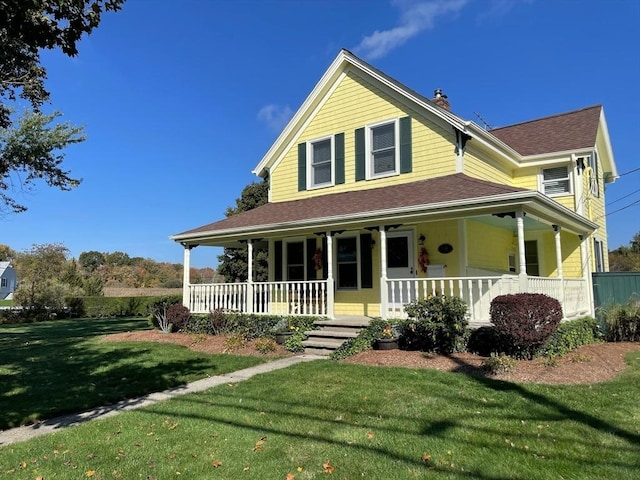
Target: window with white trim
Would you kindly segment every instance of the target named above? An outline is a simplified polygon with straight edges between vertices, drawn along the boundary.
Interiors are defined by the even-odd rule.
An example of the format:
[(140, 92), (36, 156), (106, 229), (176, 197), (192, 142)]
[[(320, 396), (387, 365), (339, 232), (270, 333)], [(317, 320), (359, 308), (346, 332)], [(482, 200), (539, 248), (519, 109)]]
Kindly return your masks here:
[(315, 188), (334, 185), (333, 174), (334, 166), (334, 137), (330, 136), (308, 142), (308, 152), (307, 156), (308, 162), (308, 166), (307, 170), (309, 175), (308, 184), (310, 188)]
[(367, 178), (373, 178), (399, 174), (399, 122), (395, 120), (385, 122), (366, 126)]
[(344, 237), (342, 238), (337, 238), (337, 288), (351, 290), (358, 288), (358, 237)]
[(0, 281), (0, 288), (6, 288), (7, 286), (7, 279), (5, 278), (1, 278)]
[(541, 179), (541, 186), (542, 192), (549, 196), (567, 195), (572, 193), (572, 184), (568, 167), (564, 166), (556, 167), (544, 169), (542, 170)]
[(595, 269), (596, 272), (605, 272), (604, 261), (604, 246), (603, 241), (598, 239), (594, 239), (594, 247)]

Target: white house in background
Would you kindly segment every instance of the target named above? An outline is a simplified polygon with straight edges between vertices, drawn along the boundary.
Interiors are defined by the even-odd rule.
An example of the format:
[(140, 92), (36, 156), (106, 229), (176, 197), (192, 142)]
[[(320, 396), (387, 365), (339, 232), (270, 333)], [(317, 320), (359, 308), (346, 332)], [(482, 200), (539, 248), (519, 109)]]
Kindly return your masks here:
[(12, 298), (12, 295), (17, 286), (17, 275), (13, 267), (10, 262), (4, 261), (0, 263), (0, 300), (3, 299)]

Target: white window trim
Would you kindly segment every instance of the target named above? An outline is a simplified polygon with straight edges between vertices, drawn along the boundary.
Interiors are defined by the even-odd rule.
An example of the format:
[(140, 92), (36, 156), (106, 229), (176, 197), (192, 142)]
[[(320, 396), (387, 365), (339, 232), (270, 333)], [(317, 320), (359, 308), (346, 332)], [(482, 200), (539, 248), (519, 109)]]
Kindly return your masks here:
[[(307, 160), (307, 182), (308, 190), (330, 187), (335, 185), (335, 135), (330, 135), (307, 141), (307, 152), (306, 156)], [(331, 157), (330, 161), (331, 165), (331, 178), (330, 182), (318, 184), (313, 183), (313, 144), (330, 139), (331, 147)]]
[[(371, 124), (365, 126), (365, 166), (366, 178), (367, 180), (399, 175), (400, 169), (400, 141), (399, 118), (393, 118)], [(392, 123), (394, 124), (395, 156), (395, 166), (394, 170), (377, 174), (373, 173), (372, 137), (372, 129)]]
[[(339, 234), (335, 236), (336, 242), (334, 264), (334, 270), (336, 277), (336, 289), (339, 291), (349, 292), (358, 291), (361, 289), (361, 263), (360, 240), (360, 233), (346, 232), (343, 234)], [(357, 284), (355, 288), (351, 287), (349, 288), (339, 287), (339, 279), (338, 246), (337, 244), (339, 239), (351, 239), (351, 238), (355, 239), (356, 247), (356, 270)]]
[(592, 155), (586, 157), (585, 161), (586, 160), (590, 169), (589, 174), (589, 183), (588, 187), (591, 193), (594, 197), (599, 198), (600, 196), (600, 192), (599, 171), (600, 169), (598, 164), (599, 160), (599, 156), (596, 149), (590, 154)]
[(604, 243), (602, 239), (595, 237), (593, 242), (594, 254), (594, 272), (605, 272), (605, 256)]
[[(573, 181), (572, 168), (566, 165), (557, 165), (540, 169), (538, 176), (538, 180), (539, 186), (538, 188), (541, 193), (543, 193), (549, 197), (557, 197), (564, 196), (573, 195), (574, 190), (573, 185)], [(566, 192), (551, 194), (547, 193), (545, 187), (546, 184), (544, 180), (544, 171), (554, 168), (559, 168), (561, 167), (565, 168), (567, 173), (567, 178), (569, 182), (568, 191)]]

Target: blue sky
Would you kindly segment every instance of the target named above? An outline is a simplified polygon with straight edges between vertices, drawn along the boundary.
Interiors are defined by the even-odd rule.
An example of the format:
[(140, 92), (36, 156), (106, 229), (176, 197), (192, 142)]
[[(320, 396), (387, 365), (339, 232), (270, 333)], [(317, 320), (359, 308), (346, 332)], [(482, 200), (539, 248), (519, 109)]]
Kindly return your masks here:
[[(640, 168), (638, 145), (640, 126), (640, 2), (633, 0), (491, 0), (299, 1), (129, 0), (119, 13), (105, 15), (99, 28), (81, 42), (78, 57), (70, 59), (57, 52), (43, 52), (53, 108), (62, 112), (66, 121), (85, 126), (88, 140), (66, 150), (65, 166), (84, 182), (73, 192), (63, 192), (44, 186), (17, 198), (28, 206), (28, 212), (0, 217), (0, 242), (22, 251), (34, 244), (63, 242), (76, 258), (82, 251), (124, 251), (130, 255), (182, 263), (182, 248), (168, 236), (223, 218), (245, 185), (257, 179), (251, 173), (288, 119), (301, 104), (342, 47), (347, 48), (407, 86), (430, 97), (436, 87), (444, 90), (456, 114), (480, 124), (477, 113), (494, 128), (597, 104), (603, 104), (619, 174)], [(606, 187), (610, 249), (627, 244), (640, 228), (640, 171), (634, 171)], [(218, 249), (198, 248), (192, 251), (192, 266), (215, 266)]]

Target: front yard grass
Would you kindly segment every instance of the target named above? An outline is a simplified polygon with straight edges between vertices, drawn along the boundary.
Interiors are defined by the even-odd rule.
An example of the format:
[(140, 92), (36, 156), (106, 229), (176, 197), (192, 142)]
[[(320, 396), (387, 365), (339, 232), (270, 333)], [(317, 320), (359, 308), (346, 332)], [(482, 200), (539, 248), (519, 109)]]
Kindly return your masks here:
[(100, 341), (101, 335), (150, 328), (145, 318), (112, 319), (83, 319), (0, 326), (0, 430), (30, 423), (65, 413), (77, 412), (181, 385), (198, 379), (233, 371), (262, 363), (264, 359), (231, 355), (210, 355), (194, 352), (184, 347), (168, 344), (131, 342), (113, 343)]
[(636, 351), (627, 357), (630, 367), (622, 376), (610, 382), (583, 386), (553, 386), (516, 384), (456, 373), (344, 364), (326, 360), (306, 363), (254, 377), (242, 383), (219, 386), (204, 392), (182, 396), (138, 410), (64, 430), (29, 441), (0, 448), (0, 475), (8, 479), (58, 478), (239, 479), (413, 479), (417, 478), (501, 480), (637, 478), (640, 456), (640, 356)]

